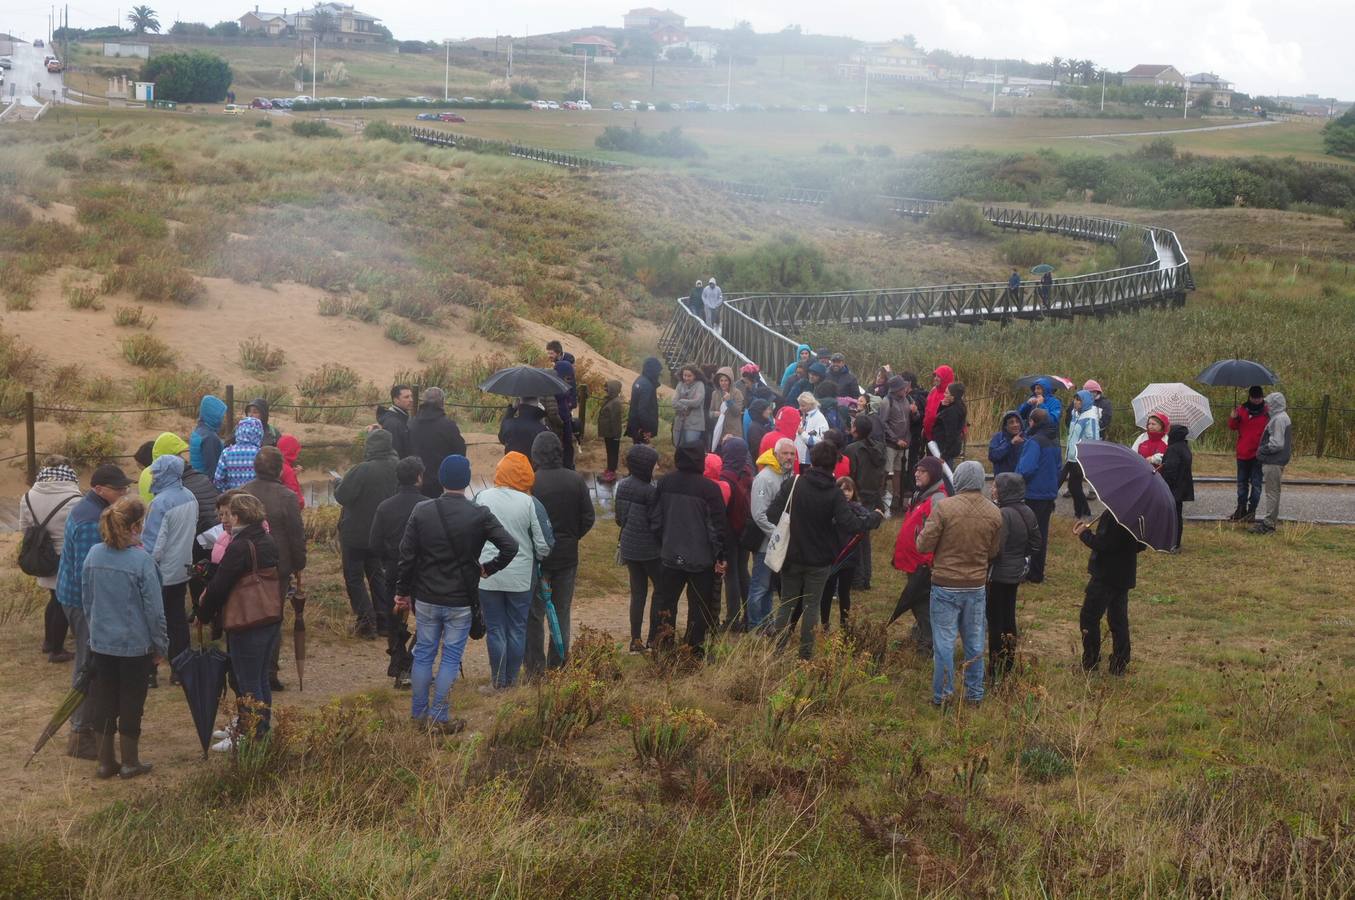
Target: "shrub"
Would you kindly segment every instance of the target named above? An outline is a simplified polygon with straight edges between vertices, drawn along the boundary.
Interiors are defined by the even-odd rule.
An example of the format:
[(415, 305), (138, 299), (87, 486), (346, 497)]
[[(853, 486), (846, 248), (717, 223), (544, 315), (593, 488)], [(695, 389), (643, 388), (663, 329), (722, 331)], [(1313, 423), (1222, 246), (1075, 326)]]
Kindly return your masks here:
[(605, 708), (604, 685), (587, 672), (573, 668), (550, 671), (539, 685), (535, 701), (531, 706), (509, 705), (500, 713), (491, 741), (495, 744), (524, 748), (532, 748), (547, 745), (562, 746), (581, 735), (587, 728), (600, 719)]
[(27, 311), (32, 309), (33, 305), (33, 299), (31, 293), (10, 293), (6, 292), (5, 307), (7, 311)]
[(158, 53), (141, 66), (139, 81), (156, 82), (156, 98), (184, 103), (215, 103), (224, 99), (233, 79), (231, 68), (222, 57), (202, 51)]
[(72, 151), (61, 149), (53, 149), (46, 154), (45, 161), (50, 166), (69, 171), (74, 171), (80, 169), (80, 157)]
[(850, 287), (846, 274), (829, 265), (826, 254), (819, 246), (790, 233), (783, 233), (742, 253), (717, 255), (710, 266), (720, 283), (731, 289), (735, 286), (740, 290), (796, 293), (830, 291)]
[(991, 233), (992, 227), (984, 217), (981, 208), (974, 204), (966, 201), (956, 200), (930, 214), (926, 219), (929, 229), (962, 237), (980, 237)]
[(262, 118), (255, 121), (254, 126), (256, 128), (272, 128), (272, 120), (269, 118)]
[(360, 379), (357, 373), (352, 369), (337, 363), (325, 363), (318, 369), (303, 377), (297, 384), (298, 393), (304, 398), (313, 399), (331, 397), (351, 391), (359, 385)]
[(1131, 226), (1120, 233), (1115, 242), (1116, 261), (1119, 268), (1143, 265), (1146, 261), (1145, 241), (1147, 233), (1144, 228), (1137, 226)]
[(517, 335), (517, 320), (509, 311), (493, 302), (489, 302), (477, 309), (472, 316), (470, 326), (472, 331), (495, 343), (508, 343)]
[(292, 123), (291, 129), (296, 135), (307, 138), (316, 137), (337, 138), (342, 136), (340, 132), (321, 120), (301, 120)]
[(680, 158), (700, 158), (706, 155), (705, 151), (693, 141), (683, 136), (679, 127), (654, 135), (646, 133), (637, 126), (627, 129), (617, 126), (609, 126), (595, 140), (595, 145), (598, 149), (631, 152), (639, 155)]
[(1355, 207), (1344, 212), (1343, 223), (1348, 230), (1355, 231)]
[(409, 324), (398, 319), (389, 321), (384, 331), (385, 337), (400, 345), (411, 345), (417, 343), (421, 338), (417, 330)]
[(165, 342), (151, 334), (137, 334), (122, 340), (121, 344), (123, 357), (130, 363), (141, 368), (161, 368), (169, 365), (175, 360), (175, 353)]
[(703, 711), (697, 708), (674, 710), (668, 703), (654, 709), (639, 709), (632, 711), (631, 735), (637, 758), (643, 763), (656, 765), (662, 770), (670, 769), (688, 759), (716, 730), (716, 723)]
[(130, 267), (117, 270), (106, 275), (100, 287), (100, 293), (112, 293), (124, 288), (131, 291), (137, 299), (152, 302), (170, 301), (186, 306), (200, 298), (204, 291), (202, 284), (188, 272), (160, 256), (139, 257)]
[(513, 82), (511, 89), (512, 94), (527, 101), (533, 101), (539, 99), (540, 95), (540, 90), (537, 84), (530, 81), (518, 80)]
[(95, 465), (113, 460), (118, 454), (120, 449), (116, 438), (111, 429), (92, 425), (87, 425), (74, 429), (66, 429), (54, 452), (80, 464), (90, 464)]
[(335, 294), (327, 294), (318, 300), (318, 313), (322, 316), (337, 316), (343, 314), (345, 307), (345, 299)]
[(409, 138), (408, 134), (399, 128), (387, 122), (378, 120), (369, 120), (365, 126), (363, 136), (370, 140), (386, 140), (396, 143), (403, 143), (408, 142)]
[(273, 348), (256, 335), (239, 342), (239, 357), (242, 367), (248, 371), (256, 373), (263, 373), (275, 371), (283, 366), (285, 362), (285, 352), (280, 348)]
[(1019, 760), (1022, 774), (1026, 777), (1039, 783), (1050, 783), (1073, 773), (1073, 767), (1070, 761), (1057, 750), (1046, 746), (1036, 745), (1022, 750)]
[(200, 400), (204, 394), (217, 392), (219, 384), (211, 375), (199, 369), (169, 369), (146, 374), (133, 382), (133, 389), (137, 400), (152, 406), (177, 407), (186, 412), (191, 411), (195, 414)]
[(1001, 249), (1003, 258), (1010, 265), (1026, 269), (1041, 263), (1048, 263), (1062, 258), (1067, 248), (1063, 240), (1053, 235), (1043, 234), (1019, 234), (1002, 241)]
[(101, 310), (103, 305), (100, 299), (100, 293), (98, 288), (92, 285), (67, 285), (63, 292), (69, 307), (74, 310)]

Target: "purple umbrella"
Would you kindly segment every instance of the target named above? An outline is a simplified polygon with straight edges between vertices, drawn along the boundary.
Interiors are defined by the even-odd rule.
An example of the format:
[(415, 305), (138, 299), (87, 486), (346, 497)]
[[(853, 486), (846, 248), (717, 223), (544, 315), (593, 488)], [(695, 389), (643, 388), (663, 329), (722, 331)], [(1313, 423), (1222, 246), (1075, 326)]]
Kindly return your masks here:
[(1177, 543), (1177, 530), (1175, 501), (1170, 489), (1148, 461), (1130, 448), (1104, 441), (1090, 441), (1078, 444), (1078, 460), (1088, 481), (1114, 518), (1142, 543), (1155, 550), (1168, 551)]

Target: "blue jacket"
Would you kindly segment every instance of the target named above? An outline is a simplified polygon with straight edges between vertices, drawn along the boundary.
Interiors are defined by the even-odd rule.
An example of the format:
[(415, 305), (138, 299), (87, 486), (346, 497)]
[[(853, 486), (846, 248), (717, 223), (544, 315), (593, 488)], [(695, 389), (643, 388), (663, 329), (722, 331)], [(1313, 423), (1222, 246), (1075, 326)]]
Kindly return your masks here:
[(190, 465), (199, 472), (211, 475), (215, 473), (217, 464), (223, 448), (223, 443), (218, 433), (226, 411), (226, 403), (211, 394), (204, 396), (200, 404), (200, 412), (198, 422), (189, 439)]
[(1095, 404), (1095, 400), (1090, 391), (1083, 390), (1076, 393), (1083, 403), (1082, 412), (1073, 417), (1069, 424), (1066, 459), (1070, 462), (1078, 460), (1078, 444), (1082, 441), (1095, 441), (1101, 439), (1100, 422), (1100, 410)]
[(1003, 414), (1000, 430), (990, 440), (988, 455), (993, 467), (993, 475), (1015, 472), (1021, 455), (1022, 445), (1013, 444), (1011, 438), (1006, 429), (1007, 424), (1012, 418), (1020, 418), (1015, 411), (1009, 411)]
[(1059, 473), (1062, 465), (1061, 454), (1057, 441), (1057, 427), (1051, 419), (1042, 428), (1029, 433), (1015, 471), (1026, 480), (1026, 500), (1053, 500), (1057, 496)]
[(188, 582), (199, 511), (197, 497), (181, 482), (185, 464), (179, 456), (162, 456), (151, 465), (153, 499), (147, 514), (142, 538), (143, 544), (158, 567), (162, 583), (170, 586)]
[[(1054, 435), (1057, 439), (1058, 425), (1061, 420), (1063, 409), (1062, 404), (1054, 392), (1052, 382), (1047, 378), (1042, 377), (1035, 382), (1044, 388), (1044, 400), (1041, 406), (1049, 412), (1050, 418), (1054, 425)], [(1017, 411), (1023, 423), (1028, 423), (1030, 414), (1037, 405), (1033, 402), (1034, 394), (1033, 389), (1031, 397), (1019, 407)]]
[(811, 355), (810, 361), (813, 362), (813, 349), (810, 345), (802, 343), (798, 345), (795, 358), (788, 367), (787, 365), (779, 384), (784, 397), (786, 389), (790, 386), (788, 383), (793, 375), (800, 361), (800, 353), (807, 350)]
[(86, 557), (94, 545), (100, 542), (98, 524), (100, 515), (110, 505), (94, 491), (90, 490), (72, 509), (65, 525), (56, 592), (58, 602), (67, 607), (82, 608), (81, 572)]
[(95, 652), (120, 657), (136, 657), (156, 653), (163, 657), (169, 652), (161, 585), (156, 566), (150, 555), (140, 546), (117, 551), (99, 542), (89, 552), (82, 567), (82, 589), (85, 611), (88, 619), (90, 648)]

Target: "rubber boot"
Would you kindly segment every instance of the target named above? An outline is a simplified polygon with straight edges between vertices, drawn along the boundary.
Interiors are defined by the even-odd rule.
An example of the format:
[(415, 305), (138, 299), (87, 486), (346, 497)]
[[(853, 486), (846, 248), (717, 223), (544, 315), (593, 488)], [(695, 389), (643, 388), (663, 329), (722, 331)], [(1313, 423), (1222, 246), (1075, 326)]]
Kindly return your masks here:
[(1244, 521), (1249, 511), (1244, 504), (1239, 503), (1233, 513), (1228, 518), (1229, 521)]
[(96, 770), (96, 778), (103, 779), (108, 779), (120, 773), (120, 768), (114, 752), (114, 736), (112, 732), (105, 733), (99, 732), (94, 737), (97, 747), (98, 766)]
[(138, 777), (151, 771), (152, 765), (140, 763), (138, 752), (139, 737), (120, 735), (120, 744), (122, 764), (119, 773), (120, 778), (127, 779)]
[(96, 736), (94, 732), (87, 730), (71, 731), (68, 738), (67, 756), (79, 759), (93, 760), (97, 758)]

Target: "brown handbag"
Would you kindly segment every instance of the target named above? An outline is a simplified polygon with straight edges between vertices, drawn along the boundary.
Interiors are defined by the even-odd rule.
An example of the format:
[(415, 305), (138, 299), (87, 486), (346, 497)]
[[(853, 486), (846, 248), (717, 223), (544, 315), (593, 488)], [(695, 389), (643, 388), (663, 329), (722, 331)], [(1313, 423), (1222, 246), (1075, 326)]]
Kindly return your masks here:
[(256, 548), (252, 541), (247, 541), (251, 558), (251, 572), (241, 576), (232, 588), (225, 604), (223, 618), (224, 631), (237, 632), (278, 623), (283, 618), (283, 604), (277, 567), (258, 569)]

